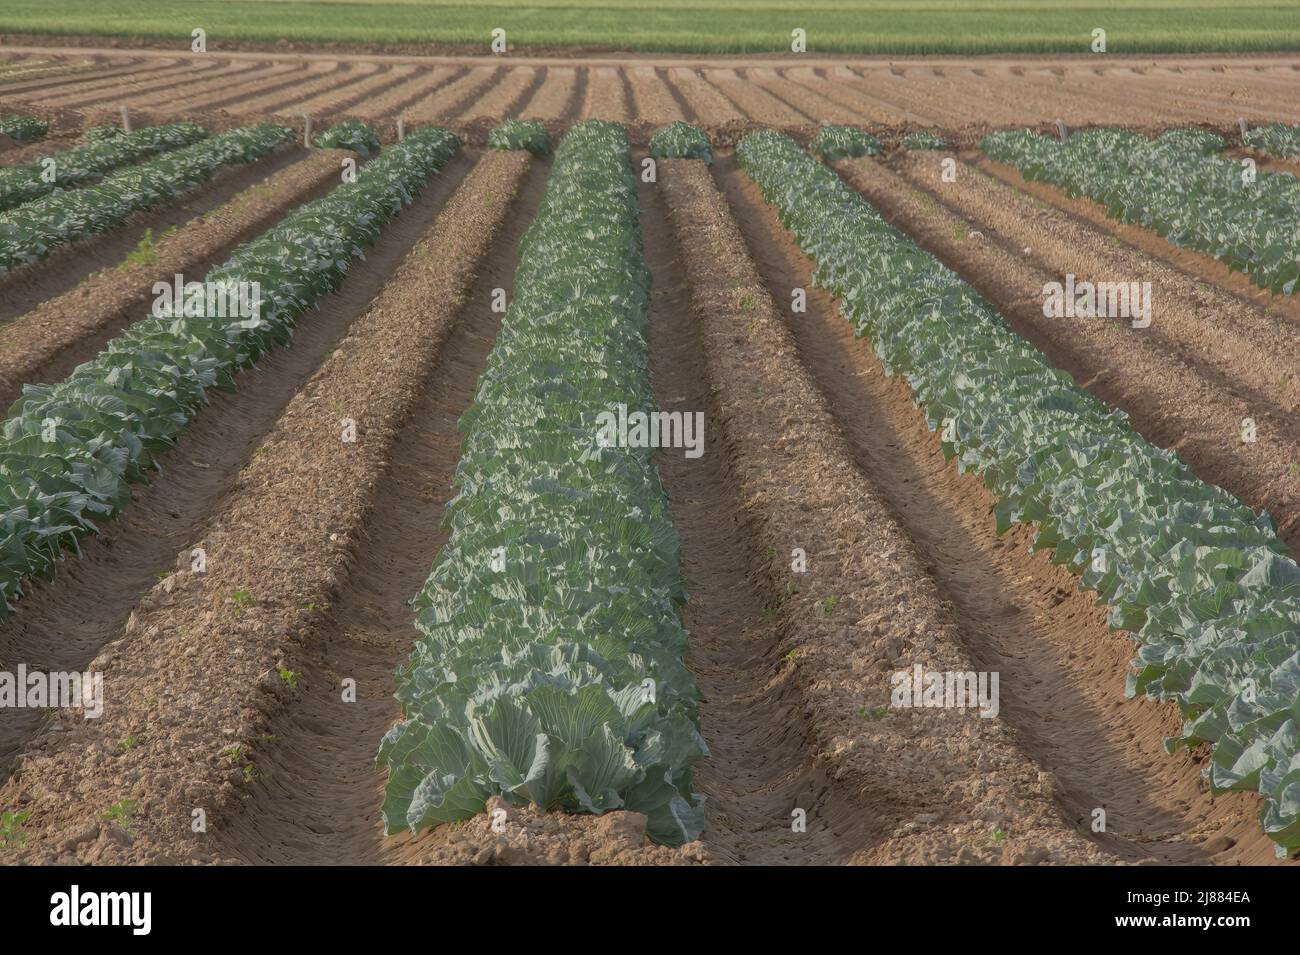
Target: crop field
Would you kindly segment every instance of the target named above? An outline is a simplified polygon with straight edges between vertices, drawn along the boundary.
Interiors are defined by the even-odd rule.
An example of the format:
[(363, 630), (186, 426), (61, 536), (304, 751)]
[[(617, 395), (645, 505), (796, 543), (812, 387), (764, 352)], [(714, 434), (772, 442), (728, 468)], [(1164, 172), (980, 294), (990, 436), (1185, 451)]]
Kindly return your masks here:
[[(1293, 865), (1300, 847), (1300, 65), (1287, 53), (1122, 56), (948, 56), (888, 60), (865, 55), (576, 54), (110, 47), (77, 42), (0, 46), (0, 733), (0, 864)], [(11, 4), (0, 28), (42, 30), (35, 5)], [(122, 35), (149, 36), (142, 19), (168, 4), (130, 5)], [(561, 21), (539, 46), (580, 42)]]

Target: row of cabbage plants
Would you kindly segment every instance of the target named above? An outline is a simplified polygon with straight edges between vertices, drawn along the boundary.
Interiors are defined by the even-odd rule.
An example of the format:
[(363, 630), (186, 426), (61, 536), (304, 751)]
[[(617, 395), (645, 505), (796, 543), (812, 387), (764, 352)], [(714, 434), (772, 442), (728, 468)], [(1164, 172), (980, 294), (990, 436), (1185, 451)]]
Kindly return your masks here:
[(220, 134), (109, 175), (99, 183), (75, 190), (59, 191), (24, 204), (0, 216), (0, 275), (42, 258), (58, 248), (124, 224), (132, 215), (170, 202), (189, 189), (208, 180), (225, 166), (251, 162), (264, 156), (293, 136), (289, 128), (263, 123)]
[(642, 255), (636, 188), (627, 136), (617, 124), (591, 121), (575, 127), (561, 142), (540, 212), (523, 238), (512, 302), (471, 406), (461, 419), (463, 451), (447, 516), (451, 534), (418, 597), (418, 644), (397, 677), (404, 718), (384, 737), (378, 759), (389, 771), (384, 816), (390, 833), (464, 819), (483, 809), (489, 797), (595, 814), (622, 808), (646, 813), (650, 837), (671, 845), (694, 839), (703, 828), (702, 798), (692, 792), (693, 763), (707, 752), (697, 729), (697, 691), (681, 659), (688, 638), (680, 615), (686, 597), (676, 532), (650, 449), (599, 440), (599, 416), (624, 407), (650, 413), (656, 408), (648, 377), (645, 338), (650, 279)]
[(1258, 285), (1277, 293), (1295, 293), (1300, 273), (1300, 180), (1288, 174), (1258, 171), (1218, 155), (1227, 142), (1215, 134), (1197, 130), (1171, 130), (1153, 139), (1126, 130), (1094, 129), (1072, 134), (1062, 141), (1028, 130), (997, 132), (985, 137), (980, 146), (990, 158), (1016, 167), (1028, 179), (1050, 182), (1072, 197), (1083, 196), (1103, 204), (1112, 218), (1152, 229), (1173, 244), (1213, 255), (1232, 269), (1246, 273)]
[(1300, 125), (1291, 125), (1280, 123), (1274, 123), (1248, 130), (1242, 138), (1243, 144), (1247, 147), (1275, 157), (1288, 158), (1300, 157)]
[(978, 474), (999, 498), (994, 511), (999, 534), (1017, 522), (1035, 525), (1034, 548), (1052, 548), (1054, 562), (1067, 566), (1110, 607), (1110, 625), (1130, 632), (1140, 644), (1128, 692), (1177, 702), (1186, 720), (1181, 735), (1166, 742), (1169, 748), (1211, 743), (1209, 781), (1215, 790), (1255, 790), (1263, 797), (1262, 826), (1283, 853), (1300, 847), (1300, 568), (1287, 554), (1267, 515), (1255, 512), (1224, 490), (1199, 480), (1173, 452), (1152, 446), (1132, 430), (1126, 415), (1094, 398), (1010, 329), (994, 307), (950, 270), (889, 224), (857, 193), (786, 137), (769, 131), (748, 136), (738, 147), (738, 159), (817, 266), (815, 281), (840, 297), (843, 312), (870, 342), (889, 373), (903, 376), (960, 471)]
[(114, 170), (140, 162), (158, 154), (190, 145), (206, 137), (208, 132), (196, 123), (183, 122), (142, 129), (107, 141), (92, 142), (55, 153), (33, 162), (0, 170), (0, 211), (11, 209), (57, 190), (77, 187), (98, 179)]
[(0, 119), (0, 135), (7, 136), (17, 142), (34, 142), (48, 134), (49, 124), (37, 118), (23, 115), (12, 115)]
[(276, 227), (236, 249), (229, 260), (209, 272), (205, 281), (218, 288), (250, 291), (246, 310), (204, 308), (192, 315), (183, 302), (137, 322), (57, 385), (26, 385), (0, 431), (0, 612), (9, 612), (29, 577), (52, 578), (67, 552), (77, 553), (78, 542), (129, 502), (131, 483), (145, 480), (160, 453), (170, 447), (204, 405), (209, 388), (234, 390), (235, 376), (277, 345), (287, 344), (300, 315), (341, 284), (351, 264), (377, 239), (383, 225), (414, 199), (461, 145), (449, 130), (427, 126), (361, 169), (356, 180), (293, 211)]

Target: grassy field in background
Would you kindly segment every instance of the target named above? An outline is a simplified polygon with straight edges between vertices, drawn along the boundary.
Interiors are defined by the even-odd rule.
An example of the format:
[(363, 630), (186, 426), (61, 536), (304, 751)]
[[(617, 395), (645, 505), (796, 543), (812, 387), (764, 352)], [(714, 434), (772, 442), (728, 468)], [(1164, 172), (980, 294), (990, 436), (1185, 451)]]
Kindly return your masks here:
[(486, 48), (493, 28), (503, 27), (513, 48), (575, 46), (650, 51), (715, 52), (788, 52), (792, 28), (807, 30), (809, 52), (917, 53), (1088, 52), (1093, 28), (1105, 28), (1110, 53), (1300, 50), (1300, 7), (1295, 0), (1261, 0), (1237, 4), (1216, 0), (1091, 0), (1063, 3), (1056, 0), (789, 0), (785, 2), (726, 0), (551, 0), (451, 2), (439, 0), (97, 0), (0, 0), (0, 32), (174, 38), (179, 49), (188, 49), (190, 30), (202, 26), (211, 40), (461, 44)]

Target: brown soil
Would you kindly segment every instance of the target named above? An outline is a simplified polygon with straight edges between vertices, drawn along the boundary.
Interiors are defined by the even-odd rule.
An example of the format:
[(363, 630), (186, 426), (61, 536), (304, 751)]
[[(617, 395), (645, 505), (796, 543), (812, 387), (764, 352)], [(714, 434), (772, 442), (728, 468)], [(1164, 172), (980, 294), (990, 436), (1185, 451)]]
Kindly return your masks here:
[[(737, 864), (829, 863), (848, 859), (865, 842), (873, 807), (860, 797), (860, 780), (837, 781), (819, 756), (816, 732), (803, 717), (793, 668), (782, 663), (783, 631), (771, 609), (780, 604), (781, 587), (765, 579), (767, 561), (759, 557), (742, 499), (730, 477), (745, 437), (723, 425), (715, 400), (737, 388), (733, 367), (715, 369), (705, 353), (717, 343), (703, 329), (720, 321), (715, 289), (721, 278), (747, 281), (753, 269), (739, 247), (733, 260), (718, 256), (720, 241), (696, 230), (715, 210), (697, 187), (709, 177), (702, 164), (661, 162), (659, 187), (641, 184), (642, 226), (653, 289), (649, 329), (652, 383), (662, 410), (705, 414), (706, 451), (699, 460), (687, 460), (680, 451), (661, 451), (656, 462), (671, 500), (673, 523), (680, 535), (689, 602), (684, 617), (691, 639), (687, 660), (701, 690), (701, 728), (711, 754), (698, 768), (696, 786), (707, 797), (704, 840), (717, 860)], [(791, 831), (795, 808), (808, 813), (807, 832)]]
[(260, 77), (277, 68), (273, 64), (223, 63), (214, 61), (203, 64), (181, 64), (171, 69), (143, 70), (128, 83), (119, 80), (73, 84), (66, 91), (43, 95), (42, 100), (45, 106), (76, 109), (100, 105), (137, 107), (158, 103), (178, 105), (193, 91), (205, 89), (215, 84), (238, 82), (246, 76)]
[[(23, 108), (63, 115), (73, 103), (89, 116), (110, 116), (122, 102), (162, 119), (182, 116), (211, 123), (228, 114), (250, 119), (286, 118), (308, 111), (326, 120), (348, 114), (370, 120), (397, 116), (450, 123), (480, 142), (492, 123), (523, 109), (559, 129), (581, 115), (629, 123), (634, 140), (643, 144), (656, 127), (684, 115), (703, 125), (721, 147), (733, 143), (739, 131), (760, 126), (779, 126), (806, 138), (822, 120), (888, 127), (940, 126), (956, 142), (970, 146), (991, 128), (1020, 125), (1045, 126), (1060, 117), (1072, 127), (1106, 124), (1151, 131), (1173, 124), (1200, 124), (1231, 134), (1239, 114), (1253, 121), (1293, 116), (1290, 93), (1295, 81), (1289, 60), (1265, 57), (1108, 58), (1104, 69), (1088, 58), (927, 58), (799, 57), (797, 66), (790, 57), (637, 57), (576, 59), (538, 56), (341, 56), (337, 53), (212, 53), (200, 69), (192, 59), (138, 51), (128, 54), (103, 51), (105, 65), (78, 75), (0, 83), (0, 94), (23, 102)], [(85, 58), (79, 51), (20, 49), (17, 54), (41, 60)], [(558, 105), (573, 94), (582, 100), (579, 110)], [(111, 72), (116, 57), (131, 57), (120, 73)]]
[(829, 123), (859, 125), (865, 121), (860, 111), (846, 107), (840, 100), (828, 98), (800, 83), (790, 81), (788, 74), (783, 76), (774, 70), (766, 68), (755, 68), (746, 71), (746, 78), (766, 93), (802, 116), (819, 125)]
[(374, 74), (346, 87), (336, 87), (294, 104), (294, 111), (315, 115), (319, 114), (332, 117), (338, 117), (357, 107), (362, 107), (368, 115), (373, 109), (373, 101), (392, 89), (404, 86), (418, 68), (408, 65), (383, 66)]
[(154, 91), (135, 95), (127, 93), (114, 100), (106, 100), (84, 108), (89, 112), (112, 109), (117, 106), (126, 105), (133, 111), (161, 110), (170, 115), (189, 116), (204, 108), (214, 108), (228, 101), (236, 101), (242, 93), (267, 87), (275, 83), (301, 82), (304, 68), (298, 64), (259, 63), (257, 69), (243, 71), (230, 75), (205, 74), (185, 82), (178, 82), (174, 87), (164, 86)]
[(340, 159), (354, 154), (341, 149), (305, 154), (300, 149), (286, 153), (297, 161), (189, 221), (175, 233), (156, 242), (156, 262), (120, 263), (95, 273), (64, 294), (43, 300), (39, 305), (0, 328), (0, 406), (7, 407), (18, 397), (24, 383), (59, 380), (78, 364), (91, 358), (128, 324), (147, 315), (154, 281), (169, 281), (179, 272), (189, 281), (200, 281), (210, 267), (224, 260), (238, 244), (270, 228), (289, 210), (317, 197), (338, 183)]
[(692, 120), (707, 127), (745, 119), (732, 102), (708, 82), (695, 70), (679, 67), (667, 69), (668, 81), (672, 89), (676, 90)]
[(712, 69), (704, 71), (705, 78), (727, 97), (744, 115), (755, 122), (784, 127), (796, 127), (807, 124), (816, 124), (815, 118), (790, 105), (760, 86), (750, 81), (747, 70), (741, 71), (730, 69)]
[(1207, 754), (1166, 756), (1161, 741), (1182, 727), (1176, 708), (1124, 697), (1124, 673), (1135, 648), (1129, 637), (1106, 628), (1104, 612), (1064, 569), (1050, 564), (1045, 553), (1028, 555), (1029, 530), (1020, 527), (998, 539), (990, 513), (993, 497), (975, 476), (960, 476), (944, 457), (903, 379), (887, 377), (866, 342), (859, 341), (830, 296), (811, 287), (811, 267), (749, 181), (728, 162), (721, 171), (728, 195), (775, 296), (795, 287), (809, 288), (809, 314), (788, 321), (800, 351), (848, 437), (856, 463), (887, 499), (883, 507), (899, 519), (956, 618), (961, 643), (979, 667), (1001, 672), (1002, 715), (1029, 756), (1042, 766), (1072, 821), (1086, 832), (1097, 807), (1107, 811), (1107, 832), (1096, 837), (1099, 845), (1120, 859), (1132, 861), (1265, 863), (1272, 860), (1272, 847), (1256, 822), (1258, 800), (1244, 793), (1210, 799), (1199, 769)]
[[(247, 515), (265, 512), (267, 502), (310, 484), (312, 503), (278, 534), (280, 555), (267, 557), (232, 511), (227, 546), (239, 545), (238, 573), (249, 579), (284, 578), (287, 592), (270, 591), (255, 612), (276, 630), (296, 633), (299, 645), (278, 650), (288, 665), (302, 672), (298, 699), (268, 723), (275, 742), (258, 746), (259, 782), (217, 835), (214, 850), (219, 856), (261, 863), (420, 861), (443, 851), (446, 831), (384, 839), (379, 816), (386, 777), (373, 765), (380, 738), (400, 716), (393, 676), (418, 636), (408, 602), (422, 585), (447, 535), (441, 524), (460, 450), (457, 421), (471, 400), (500, 321), (489, 305), (493, 287), (511, 288), (518, 241), (541, 200), (547, 169), (530, 167), (526, 153), (492, 151), (484, 156), (422, 242), (385, 288), (339, 352), (325, 365), (282, 421), (279, 431), (304, 432), (291, 448), (276, 442), (254, 466), (265, 476), (237, 507)], [(359, 428), (358, 446), (338, 455), (338, 413), (355, 417)], [(221, 593), (209, 579), (191, 614), (220, 603)], [(357, 703), (343, 705), (337, 687), (345, 676), (356, 680)], [(250, 649), (269, 666), (276, 663), (275, 647), (263, 648), (250, 636)], [(325, 555), (313, 557), (307, 574), (300, 566), (328, 534), (335, 537)], [(300, 610), (309, 601), (323, 607), (318, 620)], [(322, 418), (324, 407), (345, 409)]]
[[(764, 261), (755, 267), (743, 239), (706, 167), (686, 160), (662, 162), (660, 179), (695, 314), (663, 334), (678, 343), (662, 368), (687, 363), (675, 373), (685, 394), (673, 403), (690, 410), (713, 395), (706, 419), (707, 469), (691, 463), (685, 503), (674, 492), (692, 596), (702, 587), (705, 605), (695, 611), (690, 662), (704, 691), (703, 727), (715, 756), (700, 781), (716, 802), (707, 841), (737, 860), (897, 862), (1101, 862), (1099, 848), (1072, 831), (1057, 809), (1050, 781), (1018, 749), (1006, 723), (965, 709), (890, 709), (891, 673), (920, 662), (934, 670), (972, 670), (948, 606), (882, 496), (882, 487), (863, 473), (828, 401), (809, 375), (776, 303), (789, 295), (759, 278), (772, 273)], [(767, 597), (772, 623), (751, 616), (760, 604), (738, 582), (747, 562), (749, 583)], [(790, 832), (791, 809), (808, 811), (808, 833)], [(794, 573), (790, 559), (796, 546), (807, 551), (807, 573)], [(666, 456), (665, 477), (673, 481), (672, 456)]]
[(933, 90), (933, 80), (920, 68), (858, 70), (847, 69), (836, 75), (836, 81), (864, 96), (868, 96), (906, 117), (909, 122), (921, 121), (923, 125), (938, 125), (948, 128), (959, 128), (971, 122), (974, 117), (954, 103), (949, 95), (936, 96)]
[(665, 78), (653, 68), (648, 66), (632, 66), (627, 70), (626, 75), (631, 90), (634, 107), (633, 114), (642, 120), (657, 126), (665, 125), (687, 119), (682, 104), (673, 94)]
[(877, 96), (852, 84), (858, 77), (845, 67), (832, 68), (820, 71), (807, 67), (788, 70), (786, 74), (792, 85), (805, 87), (812, 93), (859, 116), (858, 123), (881, 124), (891, 126), (909, 123), (931, 126), (931, 121), (926, 117), (886, 102)]
[(581, 115), (582, 119), (599, 119), (617, 122), (629, 122), (632, 117), (632, 112), (629, 108), (630, 91), (625, 88), (619, 70), (606, 67), (592, 67), (587, 70), (586, 100)]
[(407, 77), (399, 84), (381, 94), (367, 100), (367, 109), (377, 117), (400, 116), (406, 109), (464, 74), (464, 69), (445, 67), (419, 68)]
[(30, 57), (20, 61), (0, 64), (0, 80), (15, 81), (44, 78), (53, 76), (90, 73), (103, 66), (103, 60), (93, 57), (58, 59), (44, 59), (37, 57)]
[(0, 167), (6, 167), (27, 164), (77, 145), (79, 133), (66, 132), (59, 134), (52, 130), (50, 134), (38, 141), (22, 145), (17, 145), (0, 153)]
[[(349, 89), (345, 81), (350, 78), (338, 64), (320, 63), (305, 64), (289, 62), (268, 64), (269, 68), (253, 73), (245, 73), (224, 84), (195, 84), (178, 91), (173, 110), (184, 113), (219, 110), (235, 113), (256, 113), (259, 108), (264, 109), (267, 116), (282, 112), (316, 92), (340, 91), (340, 96)], [(141, 109), (168, 108), (156, 96), (132, 102), (131, 107)]]
[(459, 120), (464, 123), (487, 122), (494, 126), (504, 119), (516, 117), (545, 79), (546, 69), (523, 68), (508, 71), (499, 82), (493, 84), (465, 110)]
[(15, 96), (41, 94), (32, 98), (62, 95), (69, 90), (78, 89), (94, 90), (110, 85), (110, 79), (127, 88), (134, 82), (145, 80), (153, 75), (152, 71), (160, 69), (170, 70), (179, 67), (181, 61), (175, 58), (156, 58), (146, 55), (128, 57), (96, 69), (27, 80), (21, 79), (3, 83), (5, 94)]
[(214, 69), (222, 68), (222, 64), (210, 63), (201, 68), (184, 62), (170, 65), (145, 64), (143, 69), (126, 77), (96, 82), (72, 84), (57, 91), (44, 91), (40, 97), (41, 103), (47, 107), (76, 109), (101, 104), (109, 104), (115, 109), (138, 95), (146, 95), (156, 90), (202, 80)]
[(561, 120), (571, 117), (580, 104), (578, 97), (579, 87), (579, 72), (573, 68), (549, 67), (544, 69), (544, 78), (520, 113), (520, 118), (528, 120)]
[(412, 81), (377, 99), (372, 105), (377, 116), (394, 117), (412, 115), (420, 111), (422, 107), (431, 108), (434, 97), (443, 97), (443, 91), (464, 78), (471, 71), (465, 66), (451, 67), (435, 67)]
[(469, 69), (464, 75), (429, 97), (417, 107), (408, 110), (410, 116), (415, 119), (439, 122), (445, 122), (473, 104), (500, 80), (501, 72), (498, 68), (486, 66), (476, 66)]
[[(240, 469), (291, 399), (366, 306), (433, 219), (444, 200), (467, 170), (470, 161), (464, 155), (454, 158), (417, 201), (388, 226), (365, 260), (353, 265), (343, 289), (321, 301), (319, 310), (305, 313), (294, 332), (293, 347), (277, 349), (238, 379), (238, 392), (215, 394), (173, 449), (160, 457), (161, 475), (150, 484), (138, 487), (120, 517), (101, 526), (102, 535), (82, 542), (82, 557), (67, 560), (54, 583), (34, 583), (16, 615), (0, 624), (0, 667), (25, 662), (33, 670), (82, 669), (121, 632), (137, 603), (158, 583), (159, 574), (175, 567), (177, 554), (199, 538), (217, 500), (236, 482)], [(43, 726), (39, 710), (0, 710), (0, 765), (4, 765)], [(58, 730), (49, 727), (47, 739), (56, 738)]]
[(105, 77), (116, 76), (124, 77), (141, 71), (145, 63), (159, 64), (176, 60), (159, 60), (147, 55), (128, 57), (102, 62), (91, 68), (44, 74), (29, 78), (7, 72), (0, 78), (7, 96), (39, 90), (55, 90), (68, 86), (92, 83)]

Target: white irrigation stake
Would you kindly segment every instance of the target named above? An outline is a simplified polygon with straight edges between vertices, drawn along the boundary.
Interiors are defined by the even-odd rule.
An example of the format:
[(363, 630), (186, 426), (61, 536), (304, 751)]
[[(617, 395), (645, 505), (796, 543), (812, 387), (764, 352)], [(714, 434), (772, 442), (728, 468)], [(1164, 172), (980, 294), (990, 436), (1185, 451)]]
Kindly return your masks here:
[(398, 118), (397, 123), (397, 137), (399, 141), (404, 140), (404, 121), (402, 118)]
[(1239, 117), (1237, 121), (1239, 127), (1240, 135), (1244, 146), (1248, 130), (1247, 124), (1245, 119)]
[(125, 133), (131, 133), (132, 131), (131, 123), (128, 109), (125, 105), (120, 108), (122, 120), (122, 128)]
[(311, 144), (312, 118), (307, 114), (302, 114), (304, 121), (304, 146), (310, 148)]
[(1068, 131), (1062, 119), (1058, 119), (1054, 121), (1057, 127), (1060, 140), (1063, 141), (1068, 137)]

